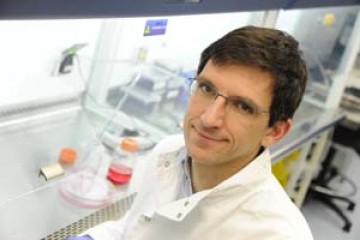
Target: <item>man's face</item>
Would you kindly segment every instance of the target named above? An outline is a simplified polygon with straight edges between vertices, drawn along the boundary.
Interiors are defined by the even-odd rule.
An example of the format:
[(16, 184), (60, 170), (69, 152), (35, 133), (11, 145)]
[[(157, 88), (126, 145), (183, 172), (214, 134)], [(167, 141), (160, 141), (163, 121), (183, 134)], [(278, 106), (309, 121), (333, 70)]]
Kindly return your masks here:
[(226, 101), (225, 97), (219, 96), (214, 101), (204, 100), (204, 96), (209, 92), (208, 84), (216, 89), (218, 93), (225, 96), (238, 97), (249, 102), (254, 106), (268, 112), (271, 105), (272, 95), (272, 78), (270, 74), (257, 68), (244, 65), (216, 65), (210, 60), (205, 66), (203, 70), (197, 78), (199, 83), (197, 89), (190, 98), (188, 108), (185, 116), (184, 123), (185, 140), (189, 154), (195, 162), (202, 164), (215, 166), (218, 165), (225, 165), (242, 167), (252, 160), (257, 154), (261, 146), (267, 146), (273, 142), (274, 129), (268, 127), (269, 117), (269, 113), (248, 114), (244, 114), (236, 110), (236, 106)]

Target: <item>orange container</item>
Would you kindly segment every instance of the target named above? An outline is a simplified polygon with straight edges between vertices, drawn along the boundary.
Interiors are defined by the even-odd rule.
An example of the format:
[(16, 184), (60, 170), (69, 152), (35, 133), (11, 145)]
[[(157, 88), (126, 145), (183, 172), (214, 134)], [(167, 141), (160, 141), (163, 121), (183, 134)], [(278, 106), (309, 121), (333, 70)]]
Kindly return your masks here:
[(139, 149), (139, 145), (137, 141), (131, 138), (125, 138), (121, 141), (120, 145), (120, 149), (121, 149), (128, 152), (135, 152)]
[(72, 164), (76, 161), (77, 157), (77, 153), (75, 149), (69, 148), (63, 148), (60, 153), (59, 160), (60, 163), (65, 164), (67, 165)]

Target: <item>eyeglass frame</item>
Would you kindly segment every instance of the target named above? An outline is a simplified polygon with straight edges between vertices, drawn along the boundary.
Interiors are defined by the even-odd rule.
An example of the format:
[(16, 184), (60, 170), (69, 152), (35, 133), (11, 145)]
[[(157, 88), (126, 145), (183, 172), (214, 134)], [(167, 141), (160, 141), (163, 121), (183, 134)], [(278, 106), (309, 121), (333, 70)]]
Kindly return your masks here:
[[(211, 88), (215, 92), (210, 94), (205, 92), (202, 89), (201, 92), (204, 96), (204, 97), (208, 97), (212, 100), (210, 101), (213, 102), (220, 96), (224, 98), (225, 100), (225, 104), (229, 104), (233, 106), (236, 111), (237, 112), (242, 115), (253, 116), (270, 113), (270, 111), (268, 110), (263, 109), (259, 107), (254, 103), (250, 100), (250, 101), (243, 97), (239, 96), (226, 96), (220, 93), (214, 84), (207, 80), (202, 80), (198, 78), (187, 78), (190, 82), (190, 96), (195, 96), (196, 92), (199, 88), (199, 82), (202, 83), (206, 84), (206, 86)], [(246, 106), (251, 108), (250, 112), (245, 110), (243, 110), (238, 107), (235, 107), (240, 103), (241, 106)]]

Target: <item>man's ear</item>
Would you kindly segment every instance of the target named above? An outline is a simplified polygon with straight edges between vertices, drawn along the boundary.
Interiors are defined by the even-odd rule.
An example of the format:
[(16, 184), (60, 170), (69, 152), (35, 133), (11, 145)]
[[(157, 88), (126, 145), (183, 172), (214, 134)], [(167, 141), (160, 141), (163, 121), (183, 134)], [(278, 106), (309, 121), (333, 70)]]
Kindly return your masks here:
[(281, 139), (289, 132), (292, 125), (293, 124), (291, 119), (289, 119), (285, 120), (276, 122), (273, 126), (268, 129), (266, 134), (261, 143), (262, 143), (262, 146), (267, 147), (277, 142)]

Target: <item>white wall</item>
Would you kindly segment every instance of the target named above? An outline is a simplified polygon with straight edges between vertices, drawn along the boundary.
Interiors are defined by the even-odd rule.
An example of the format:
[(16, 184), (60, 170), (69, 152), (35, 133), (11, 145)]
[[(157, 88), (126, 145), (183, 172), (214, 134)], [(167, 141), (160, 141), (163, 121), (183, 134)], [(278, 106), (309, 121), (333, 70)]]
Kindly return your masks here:
[(0, 21), (0, 106), (47, 98), (51, 98), (66, 95), (73, 94), (83, 89), (83, 83), (76, 72), (67, 76), (53, 76), (53, 71), (56, 64), (60, 57), (63, 50), (76, 43), (88, 43), (88, 46), (81, 50), (81, 54), (87, 56), (92, 56), (95, 48), (101, 21), (100, 19), (90, 20), (32, 20), (10, 21)]

